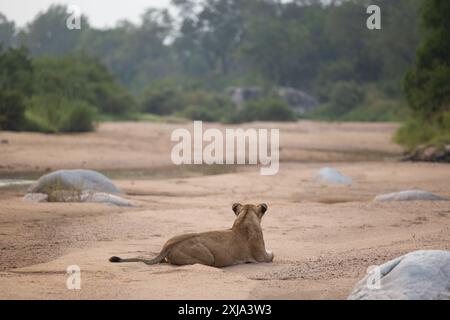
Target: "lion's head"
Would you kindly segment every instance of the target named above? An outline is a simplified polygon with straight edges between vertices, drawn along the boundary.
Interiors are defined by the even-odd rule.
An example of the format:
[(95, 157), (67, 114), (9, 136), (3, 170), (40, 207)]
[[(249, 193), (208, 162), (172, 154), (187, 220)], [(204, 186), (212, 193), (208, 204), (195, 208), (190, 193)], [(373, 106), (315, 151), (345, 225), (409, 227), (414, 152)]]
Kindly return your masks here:
[(232, 209), (236, 216), (236, 219), (233, 226), (236, 226), (246, 221), (251, 222), (256, 222), (260, 224), (262, 219), (268, 208), (267, 204), (263, 203), (258, 205), (248, 204), (243, 205), (239, 203), (235, 203), (232, 205)]

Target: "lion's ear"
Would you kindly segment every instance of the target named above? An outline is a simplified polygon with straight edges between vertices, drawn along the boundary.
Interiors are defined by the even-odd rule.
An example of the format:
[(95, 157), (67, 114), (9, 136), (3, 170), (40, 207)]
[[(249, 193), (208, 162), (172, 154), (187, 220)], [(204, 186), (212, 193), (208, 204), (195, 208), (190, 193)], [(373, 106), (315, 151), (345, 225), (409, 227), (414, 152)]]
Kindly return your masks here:
[(235, 203), (232, 205), (232, 209), (236, 215), (238, 215), (242, 206), (240, 203)]
[(263, 214), (267, 211), (268, 207), (267, 204), (263, 203), (259, 205), (261, 208), (261, 213)]

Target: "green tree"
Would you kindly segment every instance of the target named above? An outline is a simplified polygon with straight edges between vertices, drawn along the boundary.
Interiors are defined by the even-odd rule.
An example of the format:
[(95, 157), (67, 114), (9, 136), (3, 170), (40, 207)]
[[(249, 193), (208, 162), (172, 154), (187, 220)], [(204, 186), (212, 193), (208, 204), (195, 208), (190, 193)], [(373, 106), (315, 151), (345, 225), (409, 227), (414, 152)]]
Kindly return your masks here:
[(450, 2), (443, 0), (426, 0), (422, 10), (423, 25), (427, 34), (417, 51), (416, 65), (406, 75), (404, 83), (406, 95), (409, 105), (413, 112), (412, 117), (397, 131), (396, 140), (410, 149), (414, 149), (422, 144), (429, 144), (441, 147), (450, 142), (450, 21)]
[[(182, 43), (186, 46), (178, 46), (182, 50), (187, 50), (181, 54), (185, 57), (189, 56), (189, 52), (194, 52), (200, 54), (208, 66), (211, 71), (223, 75), (227, 75), (233, 67), (235, 58), (234, 56), (243, 38), (243, 19), (242, 14), (246, 1), (232, 0), (207, 0), (203, 2), (198, 14), (193, 19), (189, 14), (182, 23), (181, 34), (181, 39), (178, 44)], [(185, 1), (174, 1), (174, 4), (183, 8), (187, 5), (193, 6), (193, 4)]]
[(0, 91), (7, 90), (12, 90), (17, 91), (25, 95), (30, 95), (32, 91), (32, 79), (33, 69), (32, 62), (27, 49), (22, 47), (20, 48), (10, 48), (4, 52), (0, 46)]
[(450, 6), (450, 2), (445, 0), (427, 0), (424, 5), (423, 10), (423, 26), (427, 29), (427, 34), (417, 51), (417, 58), (415, 67), (409, 71), (405, 79), (405, 90), (409, 105), (417, 113), (426, 118), (430, 118), (442, 112), (450, 110)]
[(164, 78), (173, 73), (174, 65), (171, 48), (166, 43), (172, 32), (172, 18), (168, 11), (150, 8), (143, 13), (140, 24), (136, 25), (127, 21), (120, 21), (114, 28), (106, 29), (89, 29), (80, 41), (79, 48), (91, 56), (97, 57), (104, 65), (108, 67), (121, 82), (134, 90), (134, 93), (139, 94), (148, 84), (156, 79)]
[(42, 57), (35, 60), (35, 72), (34, 79), (36, 94), (57, 94), (68, 99), (85, 101), (91, 105), (96, 107), (99, 112), (113, 114), (124, 114), (134, 109), (135, 102), (131, 95), (120, 85), (109, 71), (95, 59), (84, 56), (68, 56), (61, 58)]
[(8, 21), (8, 20), (5, 15), (3, 15), (0, 11), (0, 45), (1, 45), (5, 48), (12, 46), (14, 38), (15, 30), (15, 25), (13, 21)]
[(20, 130), (24, 124), (25, 100), (32, 92), (32, 76), (33, 70), (32, 63), (28, 55), (28, 51), (23, 48), (18, 49), (10, 48), (3, 53), (0, 46), (0, 129), (7, 130)]
[(23, 127), (24, 121), (24, 114), (25, 110), (24, 97), (19, 92), (15, 91), (6, 90), (4, 91), (0, 91), (0, 130), (19, 130)]
[(45, 12), (39, 13), (18, 35), (18, 43), (29, 48), (33, 56), (37, 56), (46, 54), (57, 55), (63, 55), (69, 53), (73, 53), (77, 48), (83, 32), (89, 29), (89, 25), (86, 16), (81, 16), (81, 29), (75, 29), (71, 30), (66, 27), (66, 20), (70, 15), (67, 6), (59, 5), (53, 5)]

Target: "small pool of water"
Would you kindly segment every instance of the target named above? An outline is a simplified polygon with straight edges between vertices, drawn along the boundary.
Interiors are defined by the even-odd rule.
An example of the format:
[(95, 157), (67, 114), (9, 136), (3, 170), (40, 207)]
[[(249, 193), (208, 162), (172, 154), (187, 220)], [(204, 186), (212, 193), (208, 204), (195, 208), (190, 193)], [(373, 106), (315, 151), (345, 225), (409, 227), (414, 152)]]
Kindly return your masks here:
[(30, 184), (34, 183), (34, 180), (30, 180), (14, 179), (1, 179), (0, 177), (0, 188), (4, 187), (15, 186), (32, 185)]
[(199, 176), (203, 176), (223, 174), (236, 172), (239, 169), (235, 166), (231, 165), (187, 165), (183, 166), (159, 167), (158, 168), (141, 170), (107, 170), (99, 171), (108, 177), (114, 180), (160, 180), (176, 178), (183, 178)]
[[(238, 166), (224, 165), (187, 165), (185, 166), (159, 167), (158, 168), (141, 170), (97, 170), (101, 173), (113, 180), (160, 180), (176, 178), (183, 178), (231, 173), (238, 171)], [(24, 188), (29, 186), (43, 175), (44, 175), (50, 172), (0, 172), (0, 189), (11, 188), (15, 189), (20, 188)]]

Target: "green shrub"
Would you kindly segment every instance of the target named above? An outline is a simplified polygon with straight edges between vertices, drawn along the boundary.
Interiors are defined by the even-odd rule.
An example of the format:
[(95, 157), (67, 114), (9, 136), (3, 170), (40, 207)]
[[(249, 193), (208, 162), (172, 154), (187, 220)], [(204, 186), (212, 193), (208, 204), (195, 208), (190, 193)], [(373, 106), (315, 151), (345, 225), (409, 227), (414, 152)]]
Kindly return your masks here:
[(408, 108), (404, 102), (389, 100), (381, 100), (373, 104), (367, 105), (365, 104), (361, 106), (357, 107), (346, 114), (339, 120), (346, 121), (356, 121), (379, 122), (393, 122), (402, 121), (406, 119), (410, 112)]
[(404, 89), (407, 101), (413, 112), (411, 118), (396, 132), (395, 141), (412, 150), (422, 144), (440, 147), (450, 143), (450, 64), (450, 39), (448, 35), (450, 30), (450, 2), (441, 0), (429, 0), (423, 3), (422, 12), (422, 24), (427, 34), (417, 49), (414, 67), (407, 72), (404, 81)]
[(449, 110), (450, 100), (450, 67), (449, 63), (450, 59), (450, 39), (449, 35), (450, 29), (450, 2), (441, 0), (429, 0), (424, 2), (422, 9), (422, 25), (426, 31), (426, 35), (417, 49), (415, 63), (414, 67), (408, 71), (405, 77), (404, 86), (406, 97), (410, 106), (418, 116), (427, 117), (444, 112)]
[(142, 99), (140, 111), (160, 115), (176, 114), (191, 119), (209, 121), (219, 121), (223, 114), (223, 109), (229, 110), (231, 103), (228, 98), (220, 94), (197, 89), (184, 88), (179, 85), (169, 82), (162, 82), (154, 85), (146, 90)]
[(91, 105), (95, 105), (101, 113), (117, 115), (121, 116), (125, 116), (127, 113), (134, 112), (136, 108), (136, 103), (133, 97), (122, 87), (115, 83), (105, 83), (101, 84), (98, 84), (95, 89), (96, 94), (96, 98), (91, 101), (87, 100)]
[(68, 112), (62, 119), (60, 130), (62, 132), (86, 132), (94, 130), (94, 121), (96, 114), (96, 109), (85, 102), (81, 101), (75, 101), (71, 103), (72, 107), (69, 108)]
[(220, 116), (218, 116), (215, 111), (207, 107), (201, 106), (196, 106), (192, 105), (190, 106), (189, 106), (179, 113), (180, 116), (188, 119), (195, 120), (208, 121), (210, 122), (219, 120)]
[(40, 95), (58, 95), (70, 100), (82, 100), (95, 107), (102, 113), (115, 114), (125, 114), (134, 110), (135, 102), (131, 95), (118, 83), (110, 72), (102, 65), (97, 60), (83, 56), (66, 56), (61, 58), (47, 57), (40, 57), (34, 61), (34, 72), (35, 94)]
[(418, 116), (410, 117), (396, 133), (394, 140), (398, 143), (405, 146), (407, 149), (412, 150), (419, 145), (424, 144), (440, 147), (447, 144), (450, 144), (450, 112), (448, 111), (441, 115), (437, 115), (431, 119), (426, 119)]
[(78, 100), (69, 100), (57, 95), (36, 95), (29, 100), (25, 115), (27, 122), (27, 128), (28, 130), (52, 133), (63, 132), (82, 132), (91, 131), (95, 128), (93, 124), (96, 114), (96, 109), (84, 101)]
[(240, 110), (230, 117), (229, 121), (237, 123), (243, 122), (258, 121), (295, 121), (296, 119), (295, 115), (293, 111), (289, 105), (284, 101), (278, 98), (267, 97), (247, 102)]
[(33, 70), (31, 60), (29, 57), (28, 51), (24, 48), (17, 49), (13, 48), (4, 51), (0, 43), (0, 130), (21, 130), (24, 123), (25, 99), (32, 93), (32, 74)]
[(361, 104), (364, 100), (365, 95), (363, 89), (353, 82), (347, 82), (341, 81), (336, 83), (333, 87), (331, 92), (329, 105), (333, 113), (337, 116), (342, 116), (356, 107)]
[(400, 80), (394, 79), (396, 80), (387, 80), (381, 81), (378, 85), (379, 91), (380, 89), (383, 95), (383, 96), (389, 99), (401, 99), (403, 91), (402, 90), (402, 85)]
[(0, 91), (0, 130), (19, 130), (22, 128), (24, 120), (24, 113), (25, 109), (24, 98), (19, 92), (15, 91)]
[(122, 115), (102, 114), (99, 114), (96, 118), (97, 121), (102, 122), (107, 122), (128, 121), (134, 121), (157, 122), (165, 122), (171, 117), (165, 117), (148, 113), (133, 112)]
[(344, 60), (339, 60), (334, 62), (330, 62), (322, 65), (319, 69), (318, 74), (315, 80), (315, 92), (318, 97), (321, 101), (325, 102), (329, 101), (330, 97), (333, 87), (337, 82), (342, 81), (349, 81), (355, 77), (355, 73), (354, 68), (350, 61)]
[(373, 122), (378, 121), (389, 122), (404, 121), (411, 113), (405, 101), (397, 96), (398, 84), (394, 80), (380, 83), (367, 85), (357, 85), (352, 82), (341, 82), (336, 84), (332, 91), (332, 99), (327, 103), (321, 105), (317, 108), (303, 117), (317, 120), (332, 121), (364, 121)]
[(181, 108), (179, 97), (180, 93), (180, 89), (176, 87), (169, 85), (158, 84), (151, 87), (147, 89), (144, 93), (140, 107), (140, 111), (160, 115), (168, 115), (180, 110)]
[(11, 48), (3, 52), (0, 42), (0, 91), (6, 90), (7, 91), (16, 91), (25, 96), (29, 96), (32, 92), (33, 83), (32, 79), (33, 71), (32, 62), (27, 49), (22, 47), (17, 49)]
[(224, 110), (216, 107), (198, 106), (191, 105), (186, 108), (182, 111), (176, 114), (182, 117), (193, 120), (198, 120), (210, 122), (219, 122), (224, 120), (226, 114)]

